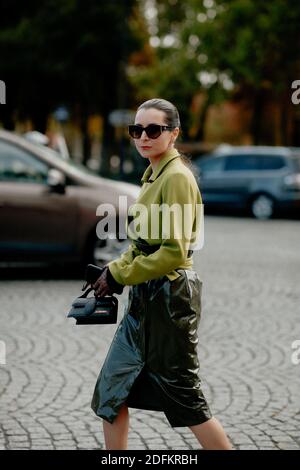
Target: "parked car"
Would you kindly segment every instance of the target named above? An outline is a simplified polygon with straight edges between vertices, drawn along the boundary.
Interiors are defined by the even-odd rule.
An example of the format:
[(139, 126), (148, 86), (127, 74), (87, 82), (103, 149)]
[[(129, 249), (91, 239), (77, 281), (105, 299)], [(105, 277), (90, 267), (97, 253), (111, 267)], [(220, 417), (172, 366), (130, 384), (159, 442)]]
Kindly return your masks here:
[[(139, 186), (125, 182), (115, 181), (98, 176), (83, 166), (62, 159), (50, 148), (36, 145), (23, 137), (8, 131), (0, 130), (0, 260), (7, 262), (26, 261), (51, 263), (80, 262), (84, 264), (90, 262), (101, 266), (126, 249), (129, 243), (126, 233), (127, 212), (130, 205), (134, 203), (140, 190)], [(96, 228), (99, 221), (108, 214), (96, 215), (96, 209), (102, 203), (111, 203), (115, 209), (116, 217), (110, 217), (116, 221), (116, 225), (105, 240), (97, 235)], [(127, 196), (126, 202), (119, 205), (119, 196)], [(105, 230), (111, 226), (106, 224)]]
[(47, 146), (57, 152), (60, 157), (66, 160), (70, 160), (70, 155), (65, 138), (63, 134), (59, 132), (53, 132), (48, 136), (37, 131), (29, 131), (23, 134), (25, 138), (38, 145), (43, 145)]
[(273, 217), (281, 211), (290, 210), (300, 212), (300, 149), (284, 147), (258, 146), (238, 146), (222, 145), (210, 154), (194, 160), (194, 164), (199, 176), (198, 180), (204, 204), (207, 208), (212, 207), (245, 209), (258, 219), (267, 219)]

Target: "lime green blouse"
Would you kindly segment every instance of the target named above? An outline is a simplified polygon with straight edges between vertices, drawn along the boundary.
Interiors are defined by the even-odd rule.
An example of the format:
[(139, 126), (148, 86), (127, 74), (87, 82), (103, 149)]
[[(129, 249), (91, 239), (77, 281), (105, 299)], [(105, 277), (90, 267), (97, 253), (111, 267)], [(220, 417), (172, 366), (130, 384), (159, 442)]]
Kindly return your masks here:
[[(187, 257), (187, 250), (198, 241), (200, 224), (202, 221), (196, 206), (202, 204), (202, 198), (194, 174), (182, 161), (176, 148), (172, 148), (163, 154), (153, 172), (151, 163), (146, 169), (141, 179), (142, 185), (139, 195), (135, 203), (129, 207), (128, 214), (132, 215), (133, 219), (130, 223), (126, 222), (126, 231), (129, 239), (141, 238), (151, 245), (161, 245), (157, 251), (148, 255), (137, 248), (133, 241), (127, 250), (118, 258), (108, 263), (109, 270), (116, 281), (123, 285), (135, 285), (165, 275), (172, 281), (181, 275), (174, 269), (193, 269), (193, 257)], [(170, 212), (169, 219), (164, 218), (161, 211), (156, 211), (163, 203), (170, 207), (175, 204), (180, 211)], [(140, 204), (144, 210), (139, 211)], [(166, 224), (167, 219), (171, 222)]]

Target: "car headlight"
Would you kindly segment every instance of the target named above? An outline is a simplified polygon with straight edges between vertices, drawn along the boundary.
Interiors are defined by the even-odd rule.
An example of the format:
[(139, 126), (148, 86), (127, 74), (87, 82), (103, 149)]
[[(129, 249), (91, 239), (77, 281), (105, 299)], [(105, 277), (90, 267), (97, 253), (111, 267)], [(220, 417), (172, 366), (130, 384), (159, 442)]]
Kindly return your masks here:
[(286, 188), (286, 189), (291, 190), (300, 191), (300, 173), (296, 173), (294, 174), (286, 175), (284, 178), (284, 184)]

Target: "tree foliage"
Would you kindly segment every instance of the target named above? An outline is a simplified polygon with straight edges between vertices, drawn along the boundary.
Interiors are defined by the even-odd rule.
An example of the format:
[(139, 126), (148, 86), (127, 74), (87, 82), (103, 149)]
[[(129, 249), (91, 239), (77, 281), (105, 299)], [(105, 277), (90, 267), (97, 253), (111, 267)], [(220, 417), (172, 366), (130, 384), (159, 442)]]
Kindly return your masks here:
[[(132, 80), (146, 95), (155, 94), (174, 100), (185, 116), (189, 116), (193, 96), (200, 91), (206, 93), (208, 103), (220, 101), (238, 91), (254, 103), (254, 120), (259, 123), (259, 109), (263, 100), (264, 89), (282, 104), (282, 112), (291, 105), (289, 97), (291, 82), (299, 76), (300, 24), (300, 3), (296, 0), (276, 0), (265, 2), (258, 0), (186, 0), (182, 2), (175, 0), (156, 0), (157, 17), (156, 22), (157, 31), (155, 35), (160, 39), (160, 44), (156, 48), (156, 60), (151, 67), (144, 67), (132, 74)], [(170, 34), (175, 39), (171, 45)], [(166, 45), (166, 38), (169, 39), (169, 46)]]
[(1, 78), (7, 80), (9, 97), (7, 108), (13, 111), (17, 110), (20, 117), (35, 117), (42, 112), (45, 117), (50, 110), (61, 103), (71, 106), (79, 105), (82, 113), (101, 112), (106, 113), (117, 105), (118, 96), (116, 92), (118, 85), (121, 61), (132, 51), (141, 46), (139, 38), (131, 30), (131, 20), (137, 0), (114, 0), (108, 1), (100, 0), (45, 0), (41, 2), (31, 0), (24, 2), (11, 1), (1, 2), (0, 39)]

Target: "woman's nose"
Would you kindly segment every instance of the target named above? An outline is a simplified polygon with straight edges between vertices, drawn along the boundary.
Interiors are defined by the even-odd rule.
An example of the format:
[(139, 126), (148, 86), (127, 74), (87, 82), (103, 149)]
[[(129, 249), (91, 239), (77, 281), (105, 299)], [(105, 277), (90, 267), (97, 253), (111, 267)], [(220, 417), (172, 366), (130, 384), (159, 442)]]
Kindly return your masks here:
[(144, 139), (142, 140), (147, 139), (148, 139), (148, 137), (145, 130), (143, 130), (141, 135), (141, 139)]

